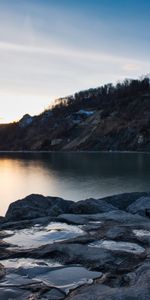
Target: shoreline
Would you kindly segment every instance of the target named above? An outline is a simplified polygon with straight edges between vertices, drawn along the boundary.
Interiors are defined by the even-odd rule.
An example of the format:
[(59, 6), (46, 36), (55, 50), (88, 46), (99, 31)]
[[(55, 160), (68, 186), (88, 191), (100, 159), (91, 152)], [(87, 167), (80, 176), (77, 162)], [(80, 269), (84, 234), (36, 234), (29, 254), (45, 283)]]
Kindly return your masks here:
[(110, 150), (112, 151), (89, 151), (87, 150), (83, 151), (85, 150), (71, 151), (48, 151), (34, 150), (36, 151), (32, 150), (22, 150), (10, 151), (12, 150), (8, 151), (6, 150), (4, 151), (0, 150), (0, 154), (6, 153), (10, 154), (8, 153), (32, 153), (30, 154), (34, 153), (38, 154), (39, 153), (51, 153), (56, 154), (54, 153), (59, 154), (57, 153), (64, 154), (72, 154), (89, 153), (95, 154), (99, 153), (106, 154), (104, 153), (109, 154), (148, 154), (149, 156), (150, 152), (146, 151), (122, 151), (118, 150), (114, 151)]
[[(122, 193), (122, 192), (114, 194), (103, 196), (99, 198), (100, 197), (95, 198), (91, 198), (91, 200), (92, 199), (98, 201), (104, 200), (112, 202), (114, 198), (115, 199), (116, 199), (121, 196), (126, 196), (130, 195), (134, 197), (134, 195), (150, 195), (150, 191), (134, 191), (132, 192), (126, 192)], [(5, 218), (7, 211), (9, 208), (9, 206), (14, 204), (15, 202), (20, 201), (23, 199), (25, 199), (31, 195), (44, 196), (42, 197), (48, 198), (46, 197), (58, 198), (62, 199), (67, 202), (70, 201), (75, 204), (79, 202), (83, 202), (89, 199), (89, 198), (79, 199), (77, 201), (70, 199), (66, 199), (58, 197), (54, 195), (48, 196), (49, 195), (37, 194), (33, 193), (33, 194), (28, 195), (23, 198), (16, 199), (16, 200), (11, 202), (8, 206), (4, 215), (0, 215), (0, 218)]]

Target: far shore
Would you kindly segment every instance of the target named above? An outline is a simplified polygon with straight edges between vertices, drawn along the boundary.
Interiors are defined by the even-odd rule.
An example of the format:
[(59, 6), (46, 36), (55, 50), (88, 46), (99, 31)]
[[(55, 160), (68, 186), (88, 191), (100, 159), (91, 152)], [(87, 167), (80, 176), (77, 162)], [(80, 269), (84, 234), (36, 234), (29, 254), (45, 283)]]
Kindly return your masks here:
[(126, 151), (128, 150), (123, 151), (119, 150), (113, 151), (114, 150), (104, 151), (91, 151), (87, 150), (83, 151), (85, 150), (69, 151), (53, 151), (49, 150), (51, 151), (37, 150), (18, 150), (14, 151), (10, 150), (11, 151), (5, 150), (0, 150), (0, 154), (7, 153), (37, 153), (35, 154), (40, 153), (56, 153), (65, 154), (67, 153), (72, 154), (89, 153), (96, 153), (94, 154), (99, 153), (104, 153), (109, 154), (107, 153), (114, 154), (148, 154), (149, 156), (150, 152), (146, 151)]
[(0, 149), (0, 154), (4, 154), (19, 153), (41, 154), (44, 153), (49, 154), (47, 153), (58, 154), (74, 154), (87, 153), (104, 154), (102, 153), (111, 154), (145, 154), (149, 155), (150, 153), (150, 151), (131, 151), (123, 150), (125, 151), (118, 150), (112, 151), (114, 150), (104, 151), (91, 151), (87, 150), (83, 151), (84, 150), (70, 151), (52, 151), (34, 150), (19, 150), (13, 151), (3, 150), (1, 151)]

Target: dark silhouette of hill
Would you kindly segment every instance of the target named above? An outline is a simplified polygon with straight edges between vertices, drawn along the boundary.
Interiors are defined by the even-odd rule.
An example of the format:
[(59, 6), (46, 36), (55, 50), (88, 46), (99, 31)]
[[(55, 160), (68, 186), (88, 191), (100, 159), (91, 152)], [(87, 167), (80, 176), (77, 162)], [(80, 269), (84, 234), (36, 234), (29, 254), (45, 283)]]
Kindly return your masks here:
[(150, 79), (148, 76), (137, 80), (127, 79), (122, 82), (115, 85), (107, 84), (100, 87), (79, 92), (72, 96), (58, 99), (53, 107), (48, 109), (39, 115), (32, 117), (27, 114), (18, 122), (4, 125), (0, 125), (0, 151), (35, 150), (60, 150), (64, 151), (75, 150), (102, 150), (115, 151), (120, 150), (135, 151), (150, 151)]

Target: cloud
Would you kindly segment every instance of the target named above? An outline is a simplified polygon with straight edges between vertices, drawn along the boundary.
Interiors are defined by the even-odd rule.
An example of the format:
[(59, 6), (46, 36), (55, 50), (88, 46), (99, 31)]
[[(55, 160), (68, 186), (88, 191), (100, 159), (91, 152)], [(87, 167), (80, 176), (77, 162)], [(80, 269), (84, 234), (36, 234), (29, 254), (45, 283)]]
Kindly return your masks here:
[(141, 69), (139, 64), (133, 63), (128, 63), (124, 65), (123, 68), (124, 71), (140, 71), (140, 69)]
[[(4, 1), (0, 1), (0, 17), (1, 21), (0, 34), (0, 83), (1, 89), (0, 93), (1, 111), (2, 116), (8, 115), (8, 109), (11, 103), (11, 109), (9, 113), (9, 118), (15, 117), (17, 105), (17, 117), (30, 109), (29, 113), (36, 113), (41, 111), (46, 104), (56, 97), (65, 96), (86, 88), (95, 87), (108, 82), (115, 82), (129, 76), (135, 78), (142, 74), (148, 73), (150, 69), (150, 63), (148, 63), (149, 51), (148, 26), (142, 25), (139, 29), (136, 19), (133, 24), (133, 18), (127, 20), (125, 17), (121, 22), (118, 15), (111, 13), (111, 18), (106, 18), (104, 11), (94, 4), (92, 10), (88, 6), (86, 0), (84, 8), (80, 3), (83, 1), (74, 1), (74, 6), (71, 4), (63, 5), (63, 3), (68, 1), (58, 1), (61, 5), (58, 5), (57, 1), (35, 0), (8, 0)], [(129, 26), (132, 20), (133, 26)], [(147, 34), (145, 39), (143, 34)], [(2, 110), (5, 105), (5, 111)]]
[(49, 46), (43, 47), (38, 46), (40, 45), (35, 46), (25, 45), (21, 44), (13, 43), (0, 42), (0, 50), (7, 51), (16, 52), (26, 54), (31, 54), (36, 55), (40, 54), (54, 56), (64, 57), (70, 59), (74, 58), (88, 61), (88, 60), (92, 61), (101, 62), (121, 63), (126, 62), (126, 63), (127, 64), (123, 65), (123, 70), (128, 71), (132, 71), (139, 70), (140, 68), (138, 62), (140, 61), (134, 60), (136, 61), (132, 63), (133, 59), (123, 56), (119, 56), (117, 55), (99, 51), (89, 51), (81, 48), (69, 47), (62, 46), (58, 44), (54, 45), (55, 44), (50, 44)]

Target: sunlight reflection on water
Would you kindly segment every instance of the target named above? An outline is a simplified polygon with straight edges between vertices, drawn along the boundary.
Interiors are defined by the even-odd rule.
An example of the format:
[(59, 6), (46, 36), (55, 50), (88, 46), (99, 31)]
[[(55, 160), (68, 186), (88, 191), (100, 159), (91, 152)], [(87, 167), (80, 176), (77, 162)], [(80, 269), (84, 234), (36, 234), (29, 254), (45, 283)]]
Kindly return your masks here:
[(109, 195), (125, 192), (140, 191), (150, 191), (150, 155), (139, 153), (8, 153), (10, 154), (0, 153), (0, 215), (4, 215), (10, 203), (16, 200), (24, 197), (32, 193), (38, 193), (49, 196), (59, 196), (65, 199), (76, 201), (90, 197), (99, 198)]

